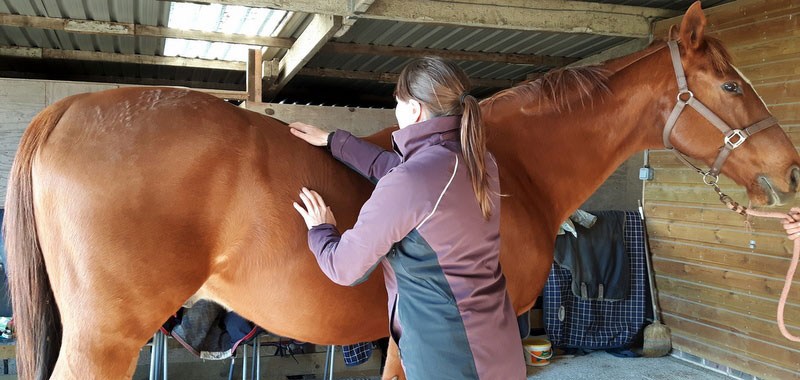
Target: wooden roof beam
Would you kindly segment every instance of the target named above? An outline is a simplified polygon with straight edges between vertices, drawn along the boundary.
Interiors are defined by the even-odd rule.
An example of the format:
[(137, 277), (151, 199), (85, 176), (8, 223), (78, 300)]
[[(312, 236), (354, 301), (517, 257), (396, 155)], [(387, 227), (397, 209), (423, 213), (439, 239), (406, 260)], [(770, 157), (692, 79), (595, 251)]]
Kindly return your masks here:
[(48, 17), (19, 15), (0, 13), (0, 26), (26, 27), (41, 29), (58, 30), (73, 33), (121, 36), (146, 36), (168, 38), (173, 38), (242, 44), (271, 47), (288, 48), (293, 45), (294, 39), (290, 38), (253, 36), (215, 32), (209, 32), (194, 30), (185, 30), (165, 27), (126, 23), (87, 20), (54, 18)]
[(247, 63), (236, 61), (227, 61), (193, 58), (171, 57), (133, 54), (127, 54), (71, 50), (10, 46), (0, 46), (0, 56), (6, 56), (28, 58), (75, 60), (110, 62), (187, 67), (241, 71), (245, 71)]
[(561, 67), (579, 60), (578, 58), (541, 55), (467, 51), (390, 46), (357, 44), (349, 43), (329, 42), (319, 51), (332, 53), (411, 57), (416, 58), (428, 56), (436, 56), (457, 61), (472, 61), (495, 62), (512, 64), (535, 65), (554, 67)]
[(297, 39), (293, 45), (285, 54), (278, 64), (278, 73), (268, 88), (264, 90), (264, 96), (270, 101), (305, 65), (336, 32), (342, 25), (342, 16), (336, 16), (315, 14), (309, 24)]
[[(382, 73), (359, 71), (353, 71), (332, 69), (316, 68), (302, 68), (297, 75), (301, 76), (322, 77), (328, 77), (344, 79), (364, 80), (381, 82), (386, 83), (397, 83), (400, 74), (392, 73)], [(470, 78), (472, 85), (476, 87), (505, 88), (514, 86), (517, 82), (512, 80), (490, 79)]]
[(649, 39), (634, 39), (593, 55), (572, 63), (567, 66), (569, 67), (573, 67), (593, 65), (599, 64), (608, 60), (620, 57), (634, 53), (643, 49), (649, 45), (650, 41)]
[(375, 0), (352, 0), (351, 3), (350, 15), (343, 16), (343, 25), (333, 36), (337, 38), (343, 36), (353, 25), (357, 21), (359, 17), (358, 16), (364, 13), (372, 4)]
[(361, 14), (350, 8), (351, 0), (172, 0), (177, 2), (210, 3), (279, 9), (289, 11), (407, 22), (459, 26), (567, 33), (586, 33), (628, 37), (645, 38), (650, 35), (652, 21), (675, 16), (680, 12), (663, 9), (578, 1), (550, 0), (461, 0), (445, 1), (411, 0), (376, 0)]

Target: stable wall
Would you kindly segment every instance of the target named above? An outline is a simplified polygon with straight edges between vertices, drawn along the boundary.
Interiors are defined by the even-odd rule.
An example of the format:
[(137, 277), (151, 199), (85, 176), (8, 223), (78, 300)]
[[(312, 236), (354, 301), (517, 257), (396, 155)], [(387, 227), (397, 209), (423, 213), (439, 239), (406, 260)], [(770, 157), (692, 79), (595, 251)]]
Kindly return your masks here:
[(25, 129), (33, 118), (47, 106), (62, 98), (79, 93), (97, 91), (119, 87), (115, 85), (84, 83), (0, 78), (0, 201), (4, 204), (9, 172), (21, 137)]
[[(645, 184), (646, 213), (660, 302), (665, 322), (672, 330), (674, 348), (761, 378), (800, 379), (800, 344), (791, 342), (782, 337), (775, 322), (777, 303), (793, 249), (777, 220), (754, 220), (755, 232), (745, 230), (742, 217), (724, 208), (713, 191), (702, 183), (698, 175), (678, 162), (669, 151), (652, 151), (651, 163), (655, 168), (655, 179)], [(800, 11), (800, 0), (766, 1), (738, 1), (706, 10), (708, 18), (707, 34), (721, 39), (733, 55), (734, 63), (750, 80), (796, 145), (800, 142)], [(787, 327), (795, 335), (800, 335), (800, 281), (795, 280), (785, 314)], [(743, 188), (723, 176), (720, 181), (721, 188), (735, 199), (746, 204), (747, 198)], [(680, 17), (656, 23), (654, 32), (657, 38), (666, 36), (669, 26), (680, 23)]]

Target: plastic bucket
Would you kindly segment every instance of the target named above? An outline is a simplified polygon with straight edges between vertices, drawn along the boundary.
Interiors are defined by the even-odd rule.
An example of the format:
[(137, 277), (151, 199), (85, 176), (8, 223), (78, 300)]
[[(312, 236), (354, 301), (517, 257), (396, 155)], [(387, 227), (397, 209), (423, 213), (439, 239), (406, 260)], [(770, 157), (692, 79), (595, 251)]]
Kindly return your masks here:
[(548, 365), (552, 356), (552, 349), (551, 342), (546, 339), (540, 338), (529, 338), (522, 341), (526, 363), (527, 365), (536, 366), (541, 366)]

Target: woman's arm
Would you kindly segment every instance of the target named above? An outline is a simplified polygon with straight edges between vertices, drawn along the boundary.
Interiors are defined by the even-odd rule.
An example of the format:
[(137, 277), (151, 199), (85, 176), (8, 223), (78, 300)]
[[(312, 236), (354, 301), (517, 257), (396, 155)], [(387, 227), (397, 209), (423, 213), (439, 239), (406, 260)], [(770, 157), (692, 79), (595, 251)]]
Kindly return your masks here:
[(292, 134), (316, 146), (327, 146), (335, 158), (341, 161), (374, 183), (381, 179), (390, 169), (400, 164), (400, 158), (396, 153), (388, 151), (378, 146), (361, 139), (343, 130), (338, 130), (332, 133), (328, 133), (316, 127), (298, 122), (289, 125)]
[(361, 209), (355, 226), (341, 234), (326, 215), (331, 212), (320, 196), (314, 192), (304, 189), (301, 198), (305, 204), (306, 210), (295, 204), (297, 210), (311, 227), (308, 234), (308, 244), (314, 254), (321, 269), (330, 279), (340, 285), (353, 286), (364, 281), (381, 260), (390, 250), (393, 244), (399, 241), (417, 226), (424, 216), (424, 209), (430, 206), (429, 202), (421, 201), (417, 192), (408, 190), (416, 187), (414, 176), (403, 175), (404, 170), (399, 170), (383, 178), (378, 184), (372, 195)]

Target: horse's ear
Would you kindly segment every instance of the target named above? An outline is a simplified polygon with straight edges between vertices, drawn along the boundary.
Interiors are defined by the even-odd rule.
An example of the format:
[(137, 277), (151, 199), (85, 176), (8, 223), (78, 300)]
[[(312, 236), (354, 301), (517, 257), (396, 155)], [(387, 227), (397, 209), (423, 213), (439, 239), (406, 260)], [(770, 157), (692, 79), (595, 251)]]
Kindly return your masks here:
[(677, 25), (674, 24), (670, 26), (668, 36), (668, 41), (675, 41), (679, 40), (680, 37), (679, 32)]
[(696, 50), (702, 46), (704, 30), (706, 25), (706, 18), (701, 8), (700, 1), (696, 1), (687, 11), (682, 21), (680, 31), (679, 33), (681, 41), (687, 49)]

